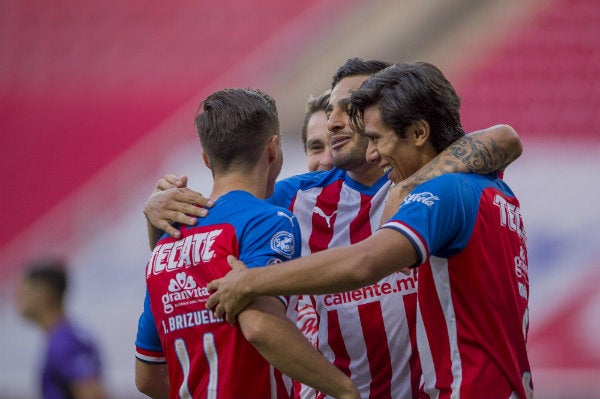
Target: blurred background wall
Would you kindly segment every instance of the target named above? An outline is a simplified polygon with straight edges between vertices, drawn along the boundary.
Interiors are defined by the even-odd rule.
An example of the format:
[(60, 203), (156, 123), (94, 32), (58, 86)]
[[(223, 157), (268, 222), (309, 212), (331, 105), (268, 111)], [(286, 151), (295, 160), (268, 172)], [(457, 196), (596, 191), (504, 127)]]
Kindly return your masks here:
[(329, 87), (333, 71), (349, 57), (376, 58), (397, 62), (424, 60), (440, 66), (463, 99), (462, 116), (465, 129), (471, 132), (498, 123), (509, 123), (520, 133), (525, 153), (507, 170), (505, 178), (520, 198), (528, 233), (531, 288), (529, 348), (537, 399), (600, 399), (596, 383), (600, 374), (600, 233), (600, 22), (600, 3), (595, 0), (469, 0), (438, 1), (360, 0), (263, 0), (181, 1), (168, 3), (156, 0), (55, 1), (5, 0), (0, 3), (0, 211), (0, 279), (0, 398), (31, 398), (37, 393), (35, 369), (44, 338), (30, 325), (20, 320), (14, 309), (14, 284), (24, 261), (36, 255), (51, 254), (65, 255), (72, 266), (72, 288), (68, 300), (70, 311), (92, 331), (102, 345), (109, 391), (116, 398), (138, 398), (133, 381), (134, 338), (144, 293), (144, 267), (149, 254), (142, 207), (156, 180), (168, 172), (190, 175), (191, 187), (208, 194), (210, 177), (202, 164), (192, 118), (201, 99), (214, 90), (235, 86), (261, 88), (278, 100), (286, 158), (282, 178), (306, 170), (299, 134), (306, 98)]

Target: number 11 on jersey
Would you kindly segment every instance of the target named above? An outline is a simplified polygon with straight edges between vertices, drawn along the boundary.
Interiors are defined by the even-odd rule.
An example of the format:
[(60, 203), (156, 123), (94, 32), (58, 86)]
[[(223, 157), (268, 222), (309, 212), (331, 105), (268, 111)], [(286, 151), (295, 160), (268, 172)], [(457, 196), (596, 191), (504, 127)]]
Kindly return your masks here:
[[(218, 365), (218, 358), (213, 333), (206, 333), (203, 337), (203, 348), (209, 367), (209, 380), (206, 399), (217, 399)], [(184, 339), (179, 338), (175, 340), (175, 349), (183, 374), (183, 379), (179, 389), (179, 397), (182, 399), (193, 399), (188, 387), (188, 382), (190, 374), (190, 359)]]

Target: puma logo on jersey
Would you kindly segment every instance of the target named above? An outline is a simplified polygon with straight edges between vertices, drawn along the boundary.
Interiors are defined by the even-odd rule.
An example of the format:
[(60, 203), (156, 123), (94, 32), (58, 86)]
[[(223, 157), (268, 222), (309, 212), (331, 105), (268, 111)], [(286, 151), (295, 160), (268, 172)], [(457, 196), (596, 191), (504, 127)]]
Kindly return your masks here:
[(291, 225), (294, 226), (294, 220), (293, 222), (294, 217), (293, 215), (289, 215), (284, 212), (280, 211), (278, 211), (277, 214), (278, 216), (282, 216), (285, 217), (290, 220)]
[(319, 215), (324, 218), (327, 223), (328, 228), (331, 228), (331, 219), (337, 212), (337, 210), (336, 210), (330, 215), (326, 215), (324, 211), (318, 207), (316, 205), (313, 209), (313, 213), (315, 213)]

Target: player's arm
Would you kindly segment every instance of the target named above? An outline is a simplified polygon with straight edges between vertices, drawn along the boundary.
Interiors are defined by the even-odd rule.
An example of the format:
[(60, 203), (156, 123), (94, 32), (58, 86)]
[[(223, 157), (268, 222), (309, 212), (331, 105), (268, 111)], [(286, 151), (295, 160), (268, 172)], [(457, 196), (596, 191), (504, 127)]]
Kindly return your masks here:
[(168, 398), (170, 385), (169, 381), (165, 357), (163, 352), (154, 317), (152, 313), (148, 291), (146, 290), (143, 309), (138, 320), (138, 325), (135, 343), (136, 350), (135, 373), (135, 381), (137, 389), (144, 394), (153, 398)]
[(391, 229), (381, 229), (366, 239), (350, 246), (330, 249), (286, 262), (278, 267), (246, 269), (243, 263), (234, 260), (229, 263), (234, 269), (224, 277), (209, 283), (209, 290), (216, 290), (207, 302), (207, 308), (215, 308), (215, 313), (220, 317), (225, 315), (229, 322), (235, 322), (235, 315), (249, 303), (251, 299), (258, 296), (337, 293), (354, 289), (371, 284), (396, 271), (402, 271), (421, 262), (412, 243), (402, 234)]
[(489, 128), (471, 133), (459, 139), (448, 147), (415, 173), (403, 181), (397, 184), (390, 190), (381, 220), (382, 223), (386, 221), (395, 213), (406, 196), (418, 185), (441, 175), (449, 173), (466, 173), (487, 174), (504, 169), (521, 155), (523, 148), (518, 135), (512, 127), (507, 125), (497, 125)]
[(154, 399), (168, 399), (170, 386), (166, 363), (161, 364), (147, 363), (136, 358), (135, 365), (135, 381), (137, 389), (142, 393)]
[[(271, 365), (290, 377), (336, 398), (360, 398), (359, 392), (353, 382), (342, 372), (325, 358), (302, 334), (286, 316), (284, 306), (278, 299), (271, 297), (257, 297), (247, 308), (240, 313), (238, 319), (242, 332), (246, 338)], [(262, 269), (280, 269), (271, 267)]]
[(150, 248), (153, 249), (164, 231), (174, 237), (179, 238), (180, 232), (170, 224), (174, 222), (189, 225), (194, 225), (197, 221), (195, 217), (202, 217), (206, 216), (207, 210), (203, 208), (212, 206), (211, 202), (199, 193), (187, 188), (187, 176), (178, 177), (170, 174), (158, 181), (152, 193), (147, 200), (143, 211), (147, 221), (147, 226)]

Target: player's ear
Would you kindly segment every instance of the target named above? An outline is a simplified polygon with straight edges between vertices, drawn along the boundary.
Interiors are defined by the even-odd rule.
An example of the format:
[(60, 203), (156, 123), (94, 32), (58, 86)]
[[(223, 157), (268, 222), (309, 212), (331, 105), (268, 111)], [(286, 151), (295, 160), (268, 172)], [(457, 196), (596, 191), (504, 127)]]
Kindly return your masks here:
[(279, 154), (280, 143), (279, 139), (279, 135), (273, 135), (269, 140), (267, 144), (267, 148), (266, 149), (268, 153), (268, 157), (269, 163), (273, 163), (278, 158)]
[(416, 146), (422, 146), (429, 140), (430, 134), (430, 125), (426, 120), (420, 119), (412, 124), (409, 128), (409, 133), (414, 141)]
[(209, 160), (207, 155), (203, 149), (202, 152), (202, 158), (205, 165), (210, 169), (211, 169), (210, 161)]

